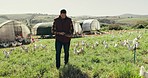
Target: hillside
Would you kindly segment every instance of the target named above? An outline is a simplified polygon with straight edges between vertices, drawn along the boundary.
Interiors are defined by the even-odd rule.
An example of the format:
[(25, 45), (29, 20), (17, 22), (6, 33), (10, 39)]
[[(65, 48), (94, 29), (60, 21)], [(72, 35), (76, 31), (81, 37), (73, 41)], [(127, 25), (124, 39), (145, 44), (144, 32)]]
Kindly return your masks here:
[[(137, 24), (137, 22), (142, 21), (146, 21), (147, 23), (148, 19), (148, 15), (144, 15), (128, 14), (122, 14), (124, 15), (114, 16), (102, 16), (96, 17), (98, 16), (69, 16), (74, 20), (79, 21), (89, 19), (97, 19), (101, 22), (99, 23), (105, 23), (110, 24), (110, 22), (114, 22), (122, 25), (123, 24), (128, 25), (132, 25), (130, 26)], [(22, 22), (30, 26), (33, 26), (38, 23), (47, 22), (53, 22), (53, 19), (59, 16), (57, 15), (41, 14), (33, 14), (29, 13), (31, 14), (9, 14), (1, 15), (0, 13), (0, 22), (3, 22), (3, 20), (17, 20)]]
[(129, 18), (131, 17), (136, 18), (143, 18), (147, 17), (148, 19), (148, 15), (142, 15), (130, 14), (124, 14), (122, 15), (118, 15), (121, 17), (126, 18), (130, 17)]

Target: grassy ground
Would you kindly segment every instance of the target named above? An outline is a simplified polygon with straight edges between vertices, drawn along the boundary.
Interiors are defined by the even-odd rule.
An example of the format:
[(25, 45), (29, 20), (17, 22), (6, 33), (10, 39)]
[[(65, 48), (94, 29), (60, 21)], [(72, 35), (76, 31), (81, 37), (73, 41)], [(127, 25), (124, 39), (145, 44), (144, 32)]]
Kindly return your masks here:
[(147, 22), (148, 20), (148, 18), (126, 18), (124, 19), (120, 19), (115, 22), (120, 23), (125, 23), (133, 25), (137, 24), (137, 22), (142, 21), (143, 21)]
[[(139, 69), (142, 64), (146, 69), (148, 69), (148, 65), (147, 67), (148, 61), (148, 30), (137, 30), (139, 31), (124, 32), (123, 31), (119, 32), (113, 31), (109, 34), (102, 35), (98, 36), (87, 36), (83, 38), (80, 38), (72, 39), (71, 43), (70, 54), (70, 61), (68, 65), (64, 66), (63, 60), (64, 54), (63, 50), (62, 49), (61, 59), (62, 67), (58, 70), (56, 69), (55, 64), (55, 55), (54, 40), (52, 39), (42, 39), (35, 43), (38, 45), (42, 44), (44, 45), (48, 45), (46, 49), (42, 49), (40, 46), (36, 51), (32, 51), (33, 45), (34, 44), (26, 45), (30, 49), (29, 52), (21, 51), (20, 47), (15, 48), (15, 50), (10, 54), (10, 58), (5, 58), (3, 52), (1, 52), (5, 49), (0, 49), (0, 77), (22, 78), (101, 78), (140, 78), (139, 75)], [(114, 43), (119, 43), (120, 40), (123, 41), (126, 39), (132, 40), (140, 34), (142, 34), (142, 38), (139, 40), (140, 44), (139, 49), (137, 49), (137, 55), (136, 64), (134, 64), (133, 59), (133, 51), (129, 50), (128, 49), (127, 47), (119, 45), (118, 47), (114, 47)], [(82, 40), (86, 42), (88, 44), (89, 42), (89, 46), (87, 49), (84, 45), (84, 53), (78, 55), (73, 53), (74, 49), (76, 43), (83, 41)], [(108, 48), (104, 48), (104, 46), (102, 43), (104, 40), (108, 42), (109, 46)], [(91, 46), (97, 41), (99, 42), (99, 46), (95, 47), (94, 50)], [(10, 51), (10, 47), (5, 50)], [(79, 46), (80, 49), (83, 46)]]

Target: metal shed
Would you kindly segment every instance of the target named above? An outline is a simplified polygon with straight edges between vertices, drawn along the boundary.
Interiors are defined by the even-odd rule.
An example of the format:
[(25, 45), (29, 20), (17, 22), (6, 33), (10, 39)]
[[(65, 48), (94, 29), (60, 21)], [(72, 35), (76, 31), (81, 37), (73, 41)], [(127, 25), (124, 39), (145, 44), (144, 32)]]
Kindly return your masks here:
[(32, 29), (32, 34), (35, 35), (52, 35), (51, 30), (53, 23), (52, 22), (49, 22), (45, 23), (39, 23), (35, 25)]
[(28, 36), (30, 33), (30, 31), (28, 27), (20, 22), (11, 20), (8, 20), (0, 24), (0, 42), (4, 42), (15, 41), (16, 36), (22, 36), (24, 38), (28, 38)]
[(100, 30), (100, 24), (98, 20), (94, 19), (87, 19), (89, 20), (85, 20), (82, 25), (83, 32), (87, 32), (96, 31)]
[(83, 33), (80, 23), (76, 21), (73, 21), (73, 23), (74, 33), (72, 34), (79, 35)]

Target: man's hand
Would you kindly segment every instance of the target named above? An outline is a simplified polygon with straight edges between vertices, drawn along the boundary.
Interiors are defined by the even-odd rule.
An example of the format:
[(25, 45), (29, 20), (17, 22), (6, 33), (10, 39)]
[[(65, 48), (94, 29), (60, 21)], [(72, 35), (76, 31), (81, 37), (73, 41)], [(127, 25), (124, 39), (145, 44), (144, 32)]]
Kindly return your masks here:
[(65, 35), (65, 33), (63, 32), (58, 32), (58, 35)]
[(67, 34), (67, 35), (64, 36), (68, 37), (72, 37), (74, 35), (72, 35)]

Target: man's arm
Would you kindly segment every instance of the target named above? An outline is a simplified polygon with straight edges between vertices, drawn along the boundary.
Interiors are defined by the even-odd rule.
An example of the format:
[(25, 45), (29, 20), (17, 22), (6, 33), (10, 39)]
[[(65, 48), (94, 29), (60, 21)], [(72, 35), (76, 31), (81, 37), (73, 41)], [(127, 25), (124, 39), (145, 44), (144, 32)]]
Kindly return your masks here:
[(56, 27), (55, 20), (54, 20), (51, 32), (52, 32), (52, 34), (56, 35), (57, 34), (56, 31)]
[(73, 34), (74, 32), (74, 30), (72, 20), (70, 20), (71, 24), (70, 25), (71, 29), (70, 27), (70, 33)]

